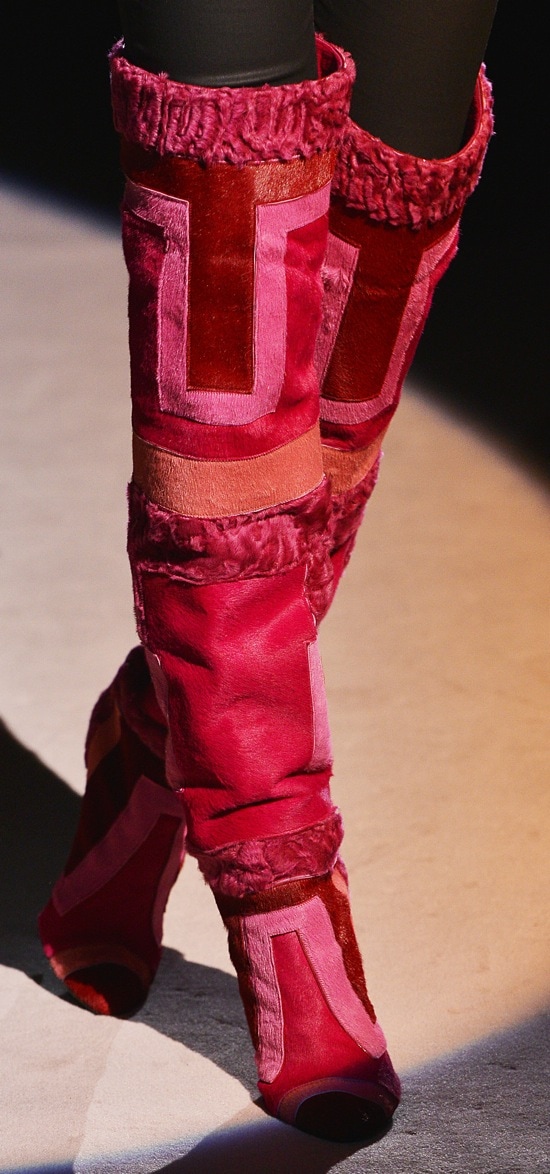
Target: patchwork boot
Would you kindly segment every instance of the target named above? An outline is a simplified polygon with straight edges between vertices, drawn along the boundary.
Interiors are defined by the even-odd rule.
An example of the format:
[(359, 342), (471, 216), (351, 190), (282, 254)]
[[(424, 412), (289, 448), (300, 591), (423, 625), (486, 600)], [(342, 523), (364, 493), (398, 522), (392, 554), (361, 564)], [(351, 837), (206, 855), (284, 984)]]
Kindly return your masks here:
[[(322, 675), (316, 637), (316, 616), (331, 572), (327, 552), (328, 491), (322, 468), (318, 415), (319, 391), (313, 360), (322, 293), (320, 272), (326, 248), (328, 205), (335, 153), (345, 120), (353, 71), (348, 55), (322, 45), (319, 80), (280, 87), (211, 90), (175, 83), (133, 67), (116, 51), (112, 61), (113, 104), (128, 179), (124, 204), (124, 248), (130, 276), (130, 334), (134, 435), (134, 473), (130, 493), (129, 550), (139, 631), (168, 731), (165, 764), (169, 786), (183, 795), (188, 819), (187, 842), (207, 874), (257, 872), (257, 845), (263, 845), (266, 884), (288, 876), (288, 853), (301, 874), (309, 856), (323, 872), (333, 864), (341, 825), (329, 796), (330, 759)], [(320, 842), (326, 846), (322, 867), (317, 860)], [(283, 835), (285, 851), (271, 850)]]
[(323, 274), (324, 287), (323, 318), (317, 344), (317, 367), (322, 388), (321, 425), (324, 467), (332, 486), (332, 531), (333, 591), (350, 556), (367, 500), (376, 482), (383, 439), (400, 398), (401, 390), (428, 315), (435, 287), (457, 251), (460, 215), (478, 181), (493, 125), (491, 90), (482, 68), (476, 85), (466, 143), (456, 155), (443, 159), (426, 160), (398, 152), (349, 121), (338, 159), (331, 197), (329, 240)]
[(331, 753), (316, 627), (333, 575), (329, 554), (330, 495), (322, 467), (314, 354), (320, 316), (333, 147), (338, 143), (347, 105), (351, 68), (347, 56), (323, 45), (319, 82), (253, 91), (201, 91), (147, 75), (114, 56), (113, 96), (128, 181), (125, 203), (125, 250), (130, 276), (130, 334), (135, 437), (129, 537), (138, 627), (168, 729), (166, 777), (185, 805), (188, 846), (219, 901), (257, 1048), (261, 1089), (269, 1112), (312, 1132), (344, 1139), (371, 1136), (392, 1115), (400, 1090), (368, 998), (351, 921), (343, 871), (337, 864), (342, 824), (330, 796)]
[(184, 827), (182, 803), (166, 783), (164, 766), (166, 726), (155, 696), (143, 650), (136, 647), (93, 709), (86, 744), (87, 784), (76, 835), (67, 864), (39, 921), (44, 950), (55, 972), (79, 1000), (98, 1013), (126, 1016), (134, 1013), (144, 1001), (160, 959), (163, 915), (168, 895), (180, 869), (184, 851)]
[[(77, 839), (65, 873), (40, 921), (45, 948), (58, 972), (93, 1009), (128, 1014), (137, 1001), (135, 975), (142, 995), (159, 959), (142, 938), (151, 916), (136, 913), (135, 887), (143, 911), (154, 909), (158, 931), (168, 876), (175, 878), (171, 846), (182, 836), (181, 787), (194, 788), (194, 824), (188, 831), (197, 853), (214, 850), (253, 818), (257, 834), (300, 826), (299, 854), (326, 839), (324, 869), (334, 858), (341, 829), (327, 790), (330, 770), (322, 678), (316, 640), (315, 615), (331, 571), (326, 558), (328, 496), (320, 456), (317, 382), (312, 359), (320, 315), (320, 269), (326, 246), (328, 202), (334, 162), (347, 111), (353, 68), (347, 55), (320, 46), (320, 81), (278, 88), (212, 91), (179, 86), (130, 66), (117, 50), (112, 59), (113, 103), (128, 179), (124, 209), (124, 248), (130, 274), (130, 336), (134, 430), (134, 477), (130, 492), (129, 548), (134, 578), (138, 621), (146, 652), (137, 654), (148, 692), (152, 670), (162, 712), (155, 715), (158, 738), (154, 764), (136, 752), (127, 775), (125, 752), (104, 757), (96, 783), (92, 766)], [(116, 684), (98, 706), (103, 720), (117, 724), (120, 707)], [(262, 756), (271, 760), (267, 789), (284, 780), (276, 799), (266, 794)], [(148, 822), (157, 794), (157, 829), (152, 847)], [(124, 740), (137, 730), (124, 726)], [(225, 800), (235, 786), (235, 804)]]
[(400, 1100), (400, 1084), (387, 1053), (386, 1042), (367, 993), (362, 964), (351, 920), (345, 870), (339, 860), (332, 871), (320, 877), (298, 879), (238, 898), (227, 896), (218, 890), (216, 899), (228, 932), (230, 954), (239, 978), (239, 986), (255, 1048), (260, 1090), (269, 1113), (309, 1133), (335, 1141), (358, 1141), (374, 1137), (384, 1130)]

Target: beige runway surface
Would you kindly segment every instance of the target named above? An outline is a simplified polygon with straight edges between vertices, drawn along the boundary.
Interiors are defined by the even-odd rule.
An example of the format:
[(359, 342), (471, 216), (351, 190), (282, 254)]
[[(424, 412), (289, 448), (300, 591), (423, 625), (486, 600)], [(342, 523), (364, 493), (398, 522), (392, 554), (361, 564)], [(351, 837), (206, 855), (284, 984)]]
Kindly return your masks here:
[[(393, 1132), (368, 1154), (312, 1140), (268, 1119), (255, 1102), (255, 1068), (222, 927), (193, 861), (188, 862), (168, 904), (165, 957), (149, 1003), (129, 1022), (99, 1018), (70, 1003), (42, 960), (33, 921), (65, 852), (83, 785), (82, 748), (89, 710), (135, 640), (125, 541), (125, 485), (131, 468), (124, 273), (118, 238), (102, 226), (7, 188), (1, 191), (2, 430), (0, 544), (0, 714), (6, 725), (2, 774), (5, 844), (2, 867), (0, 963), (0, 1170), (84, 1172), (232, 1171), (240, 1153), (247, 1172), (382, 1171), (385, 1148), (407, 1131), (407, 1098)], [(433, 404), (420, 388), (409, 387), (387, 442), (382, 474), (347, 574), (321, 635), (335, 750), (334, 793), (343, 813), (355, 919), (373, 1000), (404, 1078), (422, 1066), (530, 1021), (548, 1005), (549, 979), (549, 509), (541, 485), (510, 458)], [(430, 1168), (415, 1164), (414, 1148), (395, 1174)], [(529, 1160), (528, 1171), (545, 1169), (542, 1151)], [(479, 1169), (457, 1158), (456, 1171)]]

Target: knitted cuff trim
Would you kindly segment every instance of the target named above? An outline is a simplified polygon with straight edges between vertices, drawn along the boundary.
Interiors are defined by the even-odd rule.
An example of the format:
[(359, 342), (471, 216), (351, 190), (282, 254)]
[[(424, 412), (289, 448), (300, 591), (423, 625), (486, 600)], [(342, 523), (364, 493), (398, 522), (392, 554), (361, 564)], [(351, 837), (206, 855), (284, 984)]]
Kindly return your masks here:
[(463, 148), (455, 155), (442, 159), (426, 159), (399, 152), (350, 121), (337, 162), (332, 190), (342, 197), (348, 207), (366, 211), (372, 219), (393, 225), (419, 228), (430, 223), (436, 223), (452, 214), (461, 212), (466, 201), (478, 182), (488, 144), (493, 131), (492, 90), (482, 65), (479, 73), (470, 114), (471, 136)]
[(213, 851), (201, 852), (188, 843), (188, 851), (196, 857), (205, 879), (215, 893), (233, 897), (243, 897), (249, 894), (262, 892), (276, 884), (288, 880), (325, 875), (334, 868), (343, 836), (342, 819), (336, 808), (333, 815), (325, 821), (298, 831), (265, 839), (238, 842)]
[(277, 159), (284, 161), (297, 157), (308, 158), (318, 152), (339, 147), (346, 120), (355, 71), (350, 54), (318, 38), (319, 79), (280, 86), (206, 88), (172, 81), (164, 74), (155, 75), (129, 63), (123, 56), (123, 41), (116, 44), (110, 54), (112, 102), (115, 128), (126, 139), (163, 155), (181, 155), (204, 164), (227, 162), (240, 165)]

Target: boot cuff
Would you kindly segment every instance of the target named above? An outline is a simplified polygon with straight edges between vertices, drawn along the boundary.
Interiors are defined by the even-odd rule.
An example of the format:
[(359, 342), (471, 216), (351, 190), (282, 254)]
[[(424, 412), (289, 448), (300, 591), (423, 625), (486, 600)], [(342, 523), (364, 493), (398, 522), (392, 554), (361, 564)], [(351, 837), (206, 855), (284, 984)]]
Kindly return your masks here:
[(205, 879), (215, 893), (228, 897), (241, 898), (250, 894), (262, 892), (283, 881), (324, 875), (332, 871), (338, 858), (338, 851), (343, 838), (342, 821), (339, 813), (335, 808), (332, 816), (320, 823), (292, 832), (260, 840), (253, 840), (234, 843), (213, 851), (202, 852), (188, 840), (187, 847), (190, 854), (195, 856)]
[(264, 85), (257, 88), (207, 88), (172, 81), (165, 74), (156, 75), (131, 64), (123, 57), (123, 41), (115, 45), (110, 55), (112, 100), (115, 129), (127, 140), (163, 155), (181, 155), (205, 164), (227, 162), (239, 165), (276, 159), (286, 161), (297, 157), (308, 158), (318, 152), (339, 147), (346, 119), (355, 69), (349, 54), (318, 37), (319, 80), (276, 86)]
[(470, 114), (470, 136), (464, 147), (456, 154), (443, 159), (426, 159), (399, 152), (350, 121), (337, 162), (333, 190), (342, 197), (347, 206), (366, 211), (372, 219), (393, 225), (417, 228), (438, 222), (450, 215), (461, 212), (466, 200), (477, 184), (493, 127), (491, 86), (482, 66), (478, 77)]

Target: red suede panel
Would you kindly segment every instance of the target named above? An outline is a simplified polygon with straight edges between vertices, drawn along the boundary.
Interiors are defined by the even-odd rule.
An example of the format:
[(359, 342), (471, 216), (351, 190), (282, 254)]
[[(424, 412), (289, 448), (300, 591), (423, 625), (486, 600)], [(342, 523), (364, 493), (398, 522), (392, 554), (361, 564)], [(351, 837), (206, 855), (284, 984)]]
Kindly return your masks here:
[(189, 382), (192, 387), (251, 392), (253, 381), (254, 206), (252, 198), (253, 188), (246, 168), (239, 172), (218, 168), (208, 171), (196, 167), (189, 187), (190, 215), (188, 350), (187, 361)]
[(381, 1061), (373, 1059), (345, 1032), (329, 1009), (306, 958), (297, 934), (284, 934), (271, 940), (281, 997), (284, 1032), (284, 1065), (277, 1078), (269, 1084), (259, 1081), (258, 1086), (270, 1111), (276, 1113), (281, 1099), (287, 1091), (324, 1077), (338, 1077), (376, 1083)]
[(145, 571), (140, 575), (144, 620), (141, 638), (158, 655), (167, 685), (172, 750), (171, 785), (185, 788), (189, 841), (194, 852), (207, 851), (235, 841), (258, 839), (293, 831), (326, 818), (333, 813), (328, 788), (330, 769), (308, 774), (313, 747), (313, 715), (307, 646), (316, 636), (315, 624), (303, 593), (304, 568), (299, 566), (271, 578), (193, 586), (168, 575)]
[(308, 159), (296, 158), (284, 163), (278, 160), (265, 161), (242, 169), (223, 163), (213, 164), (207, 168), (186, 156), (163, 156), (123, 139), (121, 143), (121, 164), (125, 175), (136, 183), (182, 200), (192, 199), (194, 181), (193, 174), (200, 173), (203, 177), (201, 187), (205, 192), (213, 178), (215, 188), (221, 184), (220, 195), (222, 199), (229, 197), (232, 190), (238, 195), (248, 189), (252, 202), (265, 203), (294, 199), (306, 193), (316, 191), (330, 181), (334, 172), (335, 153), (328, 151)]
[[(129, 302), (131, 375), (134, 431), (144, 439), (178, 454), (206, 459), (236, 459), (270, 451), (306, 432), (318, 417), (318, 386), (313, 364), (314, 345), (320, 319), (321, 289), (320, 272), (326, 246), (328, 226), (326, 216), (289, 233), (285, 261), (287, 300), (286, 353), (283, 384), (278, 408), (250, 424), (236, 426), (198, 424), (160, 409), (158, 388), (159, 368), (159, 292), (168, 240), (166, 230), (125, 209), (123, 213), (123, 244), (130, 277)], [(184, 187), (191, 204), (190, 241), (190, 304), (187, 353), (188, 377), (192, 386), (244, 392), (252, 390), (252, 356), (255, 201), (260, 193), (276, 199), (282, 189), (310, 191), (327, 170), (327, 159), (309, 163), (279, 165), (280, 176), (259, 181), (250, 168), (239, 171), (223, 166), (206, 171), (191, 163), (178, 179), (178, 190)], [(180, 308), (175, 292), (174, 314)], [(232, 236), (228, 238), (228, 223), (232, 224)], [(160, 181), (154, 172), (153, 183)]]
[[(306, 162), (299, 160), (286, 164), (267, 163), (240, 169), (221, 164), (206, 169), (187, 159), (161, 158), (128, 144), (123, 144), (123, 165), (132, 181), (190, 202), (189, 321), (187, 367), (189, 386), (251, 393), (253, 380), (253, 318), (255, 219), (256, 204), (284, 200), (317, 190), (330, 180), (333, 168), (331, 156), (323, 155)], [(316, 284), (325, 251), (327, 227), (323, 220), (320, 232), (310, 230), (306, 240), (312, 240), (302, 266), (302, 256), (290, 259), (290, 267), (298, 265), (305, 305), (298, 299), (300, 310), (300, 338), (309, 320), (306, 334), (313, 344), (320, 307), (316, 304), (310, 322), (308, 316), (308, 277)]]
[(315, 404), (318, 413), (318, 381), (313, 362), (316, 336), (320, 325), (322, 292), (320, 273), (326, 249), (328, 233), (328, 217), (326, 215), (305, 226), (288, 233), (285, 263), (287, 294), (287, 342), (285, 374), (279, 407), (287, 412), (299, 411), (304, 402)]
[(178, 195), (190, 203), (189, 305), (187, 351), (187, 373), (190, 386), (251, 393), (253, 381), (253, 308), (255, 219), (254, 183), (250, 168), (237, 169), (222, 165), (208, 169), (186, 161), (185, 180)]
[(376, 1021), (375, 1012), (368, 996), (361, 957), (352, 922), (348, 897), (333, 883), (332, 874), (322, 876), (315, 876), (279, 884), (266, 891), (258, 892), (239, 899), (224, 895), (216, 894), (216, 901), (221, 914), (229, 929), (239, 918), (286, 908), (303, 903), (319, 895), (330, 916), (335, 936), (342, 950), (345, 968), (350, 982), (372, 1020)]
[[(354, 402), (374, 399), (381, 390), (394, 349), (403, 314), (423, 253), (449, 231), (457, 217), (412, 232), (409, 228), (394, 228), (389, 225), (370, 222), (364, 214), (348, 210), (334, 199), (330, 214), (330, 231), (360, 249), (351, 295), (344, 312), (336, 342), (323, 387), (323, 394), (326, 398)], [(412, 358), (411, 352), (396, 384), (395, 394), (397, 399), (405, 372)]]

